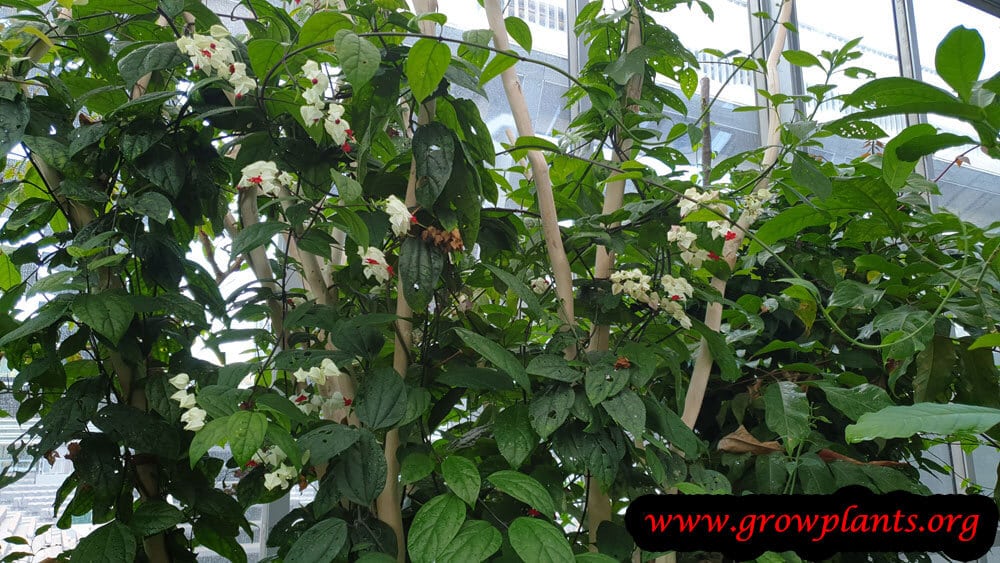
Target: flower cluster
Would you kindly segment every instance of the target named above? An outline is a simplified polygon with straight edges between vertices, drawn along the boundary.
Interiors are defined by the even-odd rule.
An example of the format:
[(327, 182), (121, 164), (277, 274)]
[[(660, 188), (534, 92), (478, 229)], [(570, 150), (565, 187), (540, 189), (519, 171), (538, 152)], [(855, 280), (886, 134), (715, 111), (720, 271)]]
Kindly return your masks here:
[(314, 392), (304, 389), (291, 399), (301, 411), (307, 415), (326, 409), (330, 410), (352, 404), (350, 399), (345, 399), (338, 391), (327, 401), (315, 390), (327, 383), (328, 379), (339, 377), (343, 374), (333, 361), (328, 358), (322, 361), (320, 367), (313, 367), (308, 370), (300, 368), (292, 374), (296, 382), (302, 384), (313, 384)]
[(551, 282), (544, 276), (533, 279), (530, 283), (530, 286), (533, 292), (539, 295), (543, 294), (547, 291), (551, 284)]
[(384, 205), (384, 210), (389, 216), (392, 229), (395, 235), (401, 237), (408, 234), (413, 224), (417, 223), (417, 219), (409, 210), (403, 201), (394, 195), (390, 195)]
[(203, 428), (205, 424), (206, 411), (196, 406), (196, 398), (194, 394), (187, 391), (191, 382), (187, 373), (180, 373), (167, 381), (178, 390), (170, 398), (178, 402), (180, 407), (186, 411), (181, 416), (181, 421), (185, 423), (185, 430), (197, 431)]
[(271, 490), (278, 488), (284, 489), (289, 486), (290, 482), (296, 479), (298, 475), (298, 471), (291, 465), (284, 463), (287, 459), (287, 455), (277, 446), (271, 446), (266, 449), (258, 450), (247, 464), (247, 467), (252, 468), (256, 467), (262, 464), (269, 468), (273, 468), (273, 470), (265, 473), (264, 484), (266, 489)]
[(176, 40), (177, 48), (190, 58), (196, 70), (202, 70), (209, 75), (215, 74), (228, 80), (233, 87), (236, 98), (240, 99), (246, 94), (257, 88), (256, 80), (247, 76), (245, 63), (236, 62), (234, 55), (235, 47), (228, 38), (230, 34), (226, 28), (220, 25), (213, 25), (210, 29), (210, 36), (194, 34), (190, 37), (184, 36)]
[(756, 191), (744, 199), (744, 211), (749, 219), (749, 224), (753, 223), (758, 219), (762, 212), (764, 207), (774, 196), (766, 187)]
[(664, 302), (663, 310), (672, 316), (683, 328), (688, 329), (692, 327), (691, 319), (687, 316), (681, 303), (685, 301), (693, 295), (693, 288), (687, 280), (683, 278), (676, 278), (670, 275), (664, 275), (661, 279), (661, 285), (665, 293), (669, 299)]
[(278, 196), (282, 187), (289, 189), (295, 185), (295, 178), (287, 172), (279, 171), (275, 163), (271, 161), (257, 161), (244, 167), (241, 171), (242, 175), (237, 187), (240, 190), (257, 187), (266, 195), (274, 197)]
[(320, 121), (324, 121), (324, 128), (333, 139), (345, 152), (349, 152), (351, 148), (347, 141), (354, 136), (348, 122), (343, 117), (345, 110), (342, 105), (334, 103), (326, 104), (324, 97), (330, 86), (330, 80), (319, 64), (312, 60), (307, 60), (302, 69), (303, 74), (309, 85), (303, 94), (306, 104), (299, 109), (304, 122), (309, 127), (318, 125)]
[(612, 283), (612, 293), (615, 295), (622, 293), (641, 303), (645, 303), (653, 309), (658, 309), (660, 305), (660, 296), (655, 292), (651, 292), (650, 276), (642, 273), (638, 268), (630, 270), (617, 271), (611, 274), (610, 279)]
[(384, 283), (390, 280), (394, 273), (392, 268), (387, 262), (383, 252), (377, 248), (373, 247), (369, 247), (365, 249), (359, 248), (358, 253), (362, 260), (364, 274), (366, 278), (370, 278), (375, 277), (378, 283)]
[[(692, 268), (697, 269), (701, 267), (706, 260), (719, 260), (720, 258), (714, 251), (707, 251), (698, 247), (696, 243), (697, 236), (685, 227), (680, 225), (674, 225), (667, 234), (668, 241), (676, 243), (681, 251), (680, 256), (681, 260)], [(730, 240), (735, 237), (735, 233), (728, 231), (723, 235), (726, 240)]]

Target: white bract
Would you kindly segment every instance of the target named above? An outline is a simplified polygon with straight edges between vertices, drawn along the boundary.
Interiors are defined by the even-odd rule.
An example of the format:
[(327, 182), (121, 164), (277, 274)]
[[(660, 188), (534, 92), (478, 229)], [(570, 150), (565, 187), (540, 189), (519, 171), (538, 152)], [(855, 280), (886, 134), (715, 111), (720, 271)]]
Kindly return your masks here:
[(188, 409), (194, 407), (196, 404), (196, 400), (195, 395), (189, 393), (184, 389), (182, 389), (173, 394), (170, 398), (178, 402), (181, 409)]
[(409, 233), (411, 226), (416, 220), (403, 201), (394, 195), (390, 195), (386, 201), (384, 207), (385, 211), (389, 216), (393, 232), (397, 236), (405, 236)]
[(258, 187), (266, 195), (277, 196), (280, 192), (281, 185), (278, 179), (279, 172), (275, 163), (270, 161), (258, 161), (248, 165), (242, 169), (242, 176), (237, 188), (244, 189)]
[(685, 278), (677, 278), (670, 275), (664, 275), (661, 279), (661, 284), (668, 297), (673, 301), (682, 301), (693, 296), (693, 288)]
[(184, 429), (188, 430), (195, 431), (202, 429), (205, 424), (205, 420), (207, 413), (205, 410), (197, 407), (192, 407), (181, 415), (180, 420), (185, 423)]
[(541, 295), (547, 291), (550, 285), (549, 280), (544, 277), (539, 277), (531, 280), (530, 285), (531, 289), (537, 294)]
[(338, 145), (343, 145), (347, 140), (351, 133), (350, 126), (348, 122), (342, 117), (345, 110), (340, 104), (331, 103), (329, 104), (327, 116), (324, 125), (327, 132)]
[(184, 390), (188, 387), (190, 383), (190, 379), (187, 373), (178, 373), (175, 377), (168, 379), (168, 382), (178, 390)]
[(386, 259), (382, 251), (374, 247), (369, 247), (366, 249), (359, 249), (358, 253), (362, 260), (364, 274), (366, 278), (375, 278), (377, 282), (382, 283), (389, 281), (392, 276), (392, 268), (387, 264)]

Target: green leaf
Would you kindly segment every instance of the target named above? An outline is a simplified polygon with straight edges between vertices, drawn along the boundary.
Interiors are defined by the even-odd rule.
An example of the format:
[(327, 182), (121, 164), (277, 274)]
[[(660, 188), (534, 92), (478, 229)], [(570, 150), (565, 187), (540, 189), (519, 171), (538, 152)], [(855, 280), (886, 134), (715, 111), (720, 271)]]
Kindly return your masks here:
[(830, 179), (819, 169), (811, 158), (803, 157), (800, 153), (795, 153), (791, 167), (791, 176), (793, 181), (799, 185), (807, 189), (821, 199), (827, 199), (832, 193), (832, 184)]
[(277, 234), (284, 231), (289, 227), (287, 224), (275, 221), (267, 221), (250, 225), (241, 230), (236, 236), (233, 241), (231, 249), (231, 256), (234, 258), (250, 251), (265, 244), (269, 241)]
[(551, 354), (543, 354), (532, 359), (527, 366), (526, 371), (529, 375), (534, 375), (545, 378), (568, 383), (573, 383), (579, 380), (584, 375), (579, 371), (571, 367), (563, 357)]
[[(932, 135), (924, 135), (907, 140), (896, 147), (895, 153), (900, 160), (915, 162), (924, 156), (930, 155), (947, 148), (978, 144), (978, 141), (966, 136), (949, 133), (941, 133)], [(890, 150), (886, 146), (886, 151)]]
[(646, 410), (642, 401), (632, 390), (626, 390), (618, 395), (601, 403), (603, 407), (621, 427), (631, 433), (637, 439), (642, 436), (646, 427)]
[(511, 16), (504, 19), (506, 30), (510, 36), (526, 51), (530, 53), (532, 49), (532, 35), (529, 27), (522, 19)]
[(618, 394), (629, 382), (631, 369), (616, 369), (606, 363), (600, 363), (588, 367), (585, 377), (584, 384), (585, 393), (591, 405), (595, 406), (609, 397)]
[(817, 57), (806, 51), (796, 50), (786, 50), (781, 53), (784, 58), (794, 65), (802, 67), (807, 67), (816, 66), (822, 68), (822, 65)]
[(285, 45), (273, 39), (262, 38), (250, 41), (247, 47), (247, 52), (251, 69), (262, 82), (272, 69), (281, 64), (285, 53)]
[(186, 180), (187, 168), (185, 161), (174, 149), (164, 147), (160, 145), (160, 150), (154, 150), (153, 153), (148, 153), (141, 158), (137, 168), (141, 174), (171, 197), (175, 198), (179, 196)]
[(409, 237), (404, 240), (400, 251), (399, 264), (399, 273), (404, 295), (407, 301), (414, 311), (425, 310), (433, 297), (434, 292), (443, 271), (445, 260), (444, 252), (419, 238)]
[(130, 325), (135, 312), (130, 301), (124, 296), (108, 292), (97, 294), (81, 294), (76, 297), (73, 303), (72, 310), (76, 318), (115, 344), (121, 340)]
[(178, 525), (185, 520), (184, 514), (176, 507), (162, 500), (148, 500), (139, 505), (133, 514), (130, 526), (139, 537), (145, 537), (163, 532)]
[(218, 520), (212, 517), (198, 519), (193, 526), (194, 537), (197, 542), (220, 555), (233, 563), (247, 563), (247, 556), (242, 546), (231, 533), (226, 533)]
[(575, 555), (575, 563), (617, 563), (619, 561), (607, 555), (600, 553), (589, 553), (580, 553)]
[[(927, 347), (917, 355), (915, 360), (916, 372), (913, 378), (914, 402), (948, 402), (951, 398), (951, 391), (957, 359), (955, 347), (951, 339), (946, 337), (935, 336)], [(892, 406), (890, 402), (882, 407)], [(967, 377), (968, 373), (962, 374)]]
[(283, 560), (287, 563), (330, 563), (336, 558), (348, 541), (348, 528), (346, 522), (337, 518), (329, 518), (315, 524), (299, 536)]
[(448, 545), (457, 535), (466, 518), (466, 510), (464, 502), (453, 494), (449, 493), (435, 497), (422, 506), (415, 516), (411, 525), (407, 540), (408, 551), (413, 563), (430, 563), (436, 560)]
[(422, 38), (417, 40), (411, 48), (404, 64), (404, 71), (412, 92), (418, 103), (423, 101), (434, 93), (443, 78), (451, 60), (451, 49), (442, 42), (427, 38)]
[(396, 425), (405, 414), (407, 404), (406, 397), (406, 388), (402, 379), (392, 368), (376, 368), (372, 373), (365, 375), (359, 388), (354, 407), (360, 421), (368, 428), (376, 430), (390, 428)]
[(856, 420), (866, 413), (878, 411), (894, 404), (885, 390), (875, 385), (866, 383), (850, 388), (844, 388), (832, 383), (824, 382), (818, 382), (817, 386), (822, 389), (831, 405), (852, 420)]
[(928, 434), (948, 436), (960, 433), (983, 433), (1000, 423), (1000, 409), (961, 404), (918, 403), (914, 405), (904, 406), (894, 406), (861, 416), (857, 423), (846, 427), (845, 435), (848, 442), (853, 443), (880, 438), (907, 438), (916, 434)]
[(404, 457), (400, 466), (400, 480), (403, 485), (409, 485), (417, 482), (427, 477), (433, 473), (435, 468), (435, 461), (428, 455), (421, 452), (411, 452)]
[(28, 106), (22, 98), (15, 101), (0, 98), (0, 154), (8, 154), (13, 148), (21, 142), (26, 127), (30, 118), (30, 111)]
[(22, 281), (19, 268), (15, 266), (8, 255), (0, 251), (0, 290), (7, 291), (21, 283)]
[(514, 381), (529, 393), (531, 388), (528, 375), (518, 359), (510, 352), (491, 340), (466, 329), (456, 327), (455, 331), (467, 346), (473, 349), (484, 358), (509, 375)]
[(378, 48), (366, 39), (350, 32), (337, 33), (335, 44), (340, 66), (348, 80), (354, 88), (358, 89), (370, 81), (377, 71), (381, 62), (381, 56)]
[(537, 432), (541, 439), (545, 439), (563, 424), (568, 416), (575, 400), (574, 392), (568, 387), (560, 387), (550, 389), (544, 393), (533, 397), (530, 402), (528, 410), (532, 428)]
[(33, 334), (47, 328), (63, 317), (70, 306), (70, 301), (66, 298), (56, 298), (40, 308), (36, 313), (15, 329), (0, 337), (0, 346), (4, 346), (27, 335)]
[(487, 268), (511, 290), (515, 292), (519, 299), (523, 302), (532, 318), (537, 319), (543, 318), (545, 314), (536, 294), (516, 276), (492, 264), (483, 263), (483, 266)]
[(910, 159), (901, 157), (898, 152), (899, 147), (914, 139), (936, 134), (935, 128), (928, 124), (918, 124), (906, 128), (888, 142), (883, 152), (882, 162), (883, 178), (891, 189), (897, 190), (905, 185), (910, 175), (915, 169), (918, 158)]
[(872, 286), (866, 284), (862, 284), (853, 280), (842, 280), (835, 287), (830, 299), (829, 307), (843, 307), (864, 310), (869, 310), (875, 306), (881, 299), (884, 294), (884, 291)]
[[(607, 65), (605, 72), (614, 82), (620, 85), (626, 85), (633, 75), (640, 75), (645, 71), (647, 59), (650, 57), (650, 49), (643, 47), (639, 47), (618, 58)], [(690, 75), (683, 73), (678, 77), (683, 91), (687, 95), (690, 84)]]
[(386, 482), (387, 468), (384, 450), (375, 439), (374, 435), (368, 430), (361, 430), (358, 442), (345, 451), (334, 467), (331, 476), (341, 494), (354, 503), (362, 505), (367, 505), (373, 502), (384, 489)]
[(486, 478), (499, 490), (526, 504), (541, 513), (546, 518), (552, 519), (555, 514), (555, 506), (551, 496), (544, 486), (535, 479), (520, 472), (509, 470), (500, 470)]
[(985, 55), (985, 48), (983, 39), (977, 30), (959, 26), (951, 30), (939, 44), (935, 56), (935, 67), (939, 76), (955, 90), (963, 100), (969, 100), (973, 86), (978, 79), (984, 63)]
[(161, 224), (166, 224), (169, 215), (172, 208), (172, 204), (166, 197), (159, 193), (150, 191), (142, 194), (136, 197), (128, 196), (121, 202), (124, 206), (142, 215), (146, 215)]
[(755, 457), (755, 469), (756, 486), (753, 490), (758, 491), (762, 494), (781, 494), (784, 488), (788, 478), (788, 472), (785, 462), (785, 457), (779, 454), (774, 453)]
[(474, 508), (481, 486), (481, 478), (477, 466), (467, 458), (452, 454), (443, 461), (441, 466), (442, 472), (446, 485), (460, 498), (469, 504), (470, 508)]
[(482, 71), (479, 81), (480, 86), (484, 85), (501, 74), (516, 63), (518, 59), (514, 56), (498, 52), (489, 62)]
[(136, 555), (137, 543), (132, 531), (125, 525), (117, 521), (113, 521), (94, 530), (81, 540), (73, 552), (71, 561), (83, 563), (120, 563), (126, 561), (133, 561)]
[(528, 419), (528, 408), (524, 405), (520, 403), (503, 409), (498, 415), (494, 423), (494, 434), (501, 454), (513, 468), (519, 467), (528, 457), (538, 442), (538, 438), (531, 426)]
[(155, 71), (173, 68), (187, 63), (187, 57), (180, 51), (175, 42), (171, 42), (142, 46), (130, 52), (118, 61), (119, 71), (127, 86), (130, 90), (143, 76)]
[(801, 483), (804, 494), (829, 494), (837, 489), (830, 469), (824, 461), (815, 453), (808, 453), (799, 458), (797, 472), (799, 476), (798, 482)]
[(563, 532), (551, 524), (543, 520), (525, 517), (519, 517), (512, 522), (508, 531), (510, 543), (516, 553), (525, 561), (530, 561), (534, 563), (574, 563), (574, 556), (572, 550)]
[(765, 418), (767, 426), (785, 440), (786, 449), (789, 453), (794, 452), (798, 446), (809, 434), (811, 429), (809, 421), (810, 413), (809, 402), (804, 392), (800, 391), (795, 383), (787, 381), (783, 381), (769, 385), (764, 394)]
[(737, 363), (735, 353), (723, 336), (696, 319), (692, 319), (693, 328), (697, 330), (706, 341), (713, 360), (719, 366), (722, 377), (725, 381), (735, 381), (740, 378), (741, 373)]
[(328, 11), (317, 11), (302, 25), (295, 43), (296, 49), (309, 47), (321, 43), (328, 43), (335, 38), (338, 31), (353, 29), (353, 23), (349, 18), (338, 12)]
[(413, 137), (412, 143), (413, 157), (415, 162), (417, 179), (416, 200), (424, 208), (431, 209), (444, 189), (451, 175), (455, 152), (454, 136), (450, 130), (440, 123), (431, 123), (418, 127)]
[(1000, 333), (989, 333), (977, 338), (968, 349), (973, 350), (981, 348), (993, 348), (1000, 347)]
[(809, 227), (824, 225), (830, 223), (831, 219), (823, 213), (808, 205), (800, 205), (783, 210), (776, 216), (768, 220), (761, 226), (756, 234), (757, 239), (752, 242), (748, 251), (749, 254), (755, 254), (764, 249), (761, 243), (771, 246), (780, 241), (796, 236)]
[(485, 560), (501, 548), (502, 542), (502, 537), (499, 531), (487, 522), (479, 520), (469, 520), (464, 523), (455, 537), (442, 551), (435, 560), (438, 563), (478, 563)]
[(244, 467), (262, 445), (267, 428), (267, 418), (263, 413), (240, 410), (228, 417), (226, 430), (229, 444), (234, 459), (239, 467)]

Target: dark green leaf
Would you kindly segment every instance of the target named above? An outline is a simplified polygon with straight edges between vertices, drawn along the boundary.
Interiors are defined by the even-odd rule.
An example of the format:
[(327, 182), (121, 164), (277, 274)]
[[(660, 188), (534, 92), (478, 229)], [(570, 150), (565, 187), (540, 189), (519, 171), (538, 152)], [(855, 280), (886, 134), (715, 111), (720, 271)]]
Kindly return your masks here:
[(146, 192), (136, 197), (128, 196), (122, 202), (126, 207), (142, 215), (146, 215), (158, 222), (165, 225), (172, 208), (172, 204), (166, 197), (159, 193), (155, 192)]
[(456, 332), (466, 345), (473, 349), (483, 357), (508, 374), (519, 385), (530, 393), (530, 381), (524, 368), (514, 355), (491, 340), (466, 329), (456, 328)]
[(776, 216), (766, 221), (756, 233), (756, 237), (760, 242), (754, 239), (748, 251), (749, 254), (755, 254), (764, 249), (761, 243), (772, 245), (780, 241), (797, 235), (807, 228), (831, 223), (831, 219), (823, 213), (808, 205), (800, 205), (783, 210)]
[(538, 442), (538, 438), (531, 426), (528, 419), (528, 409), (521, 403), (508, 407), (499, 413), (494, 424), (494, 432), (499, 450), (512, 467), (517, 468), (526, 460)]
[(524, 517), (519, 517), (512, 522), (508, 532), (511, 545), (516, 553), (525, 561), (531, 561), (535, 563), (574, 563), (574, 556), (569, 544), (563, 532), (550, 523), (540, 519)]
[(302, 26), (295, 44), (295, 48), (304, 48), (313, 46), (324, 42), (328, 43), (335, 38), (338, 31), (352, 28), (353, 24), (349, 18), (339, 12), (331, 11), (319, 11), (312, 14)]
[(367, 505), (373, 502), (384, 489), (386, 482), (387, 469), (384, 451), (370, 431), (361, 430), (358, 442), (351, 446), (340, 458), (332, 471), (332, 477), (342, 495), (352, 502), (362, 505)]
[(401, 420), (406, 410), (406, 388), (401, 377), (392, 368), (379, 368), (364, 376), (355, 401), (354, 407), (359, 419), (367, 428), (376, 429), (391, 428)]
[(794, 182), (807, 189), (821, 199), (827, 199), (832, 193), (832, 184), (830, 180), (816, 165), (811, 159), (796, 153), (793, 157), (791, 169), (791, 176)]
[(336, 558), (348, 540), (348, 530), (346, 522), (337, 518), (331, 518), (316, 523), (299, 536), (283, 560), (287, 563), (330, 563)]
[(277, 234), (287, 229), (288, 225), (284, 223), (273, 221), (267, 221), (260, 223), (255, 223), (243, 229), (237, 234), (232, 243), (231, 255), (234, 259), (237, 256), (248, 252), (267, 243)]
[(176, 526), (185, 520), (184, 514), (176, 507), (162, 500), (150, 500), (142, 502), (134, 513), (130, 525), (133, 531), (140, 537), (144, 537), (160, 533)]
[(543, 440), (561, 426), (566, 419), (574, 403), (575, 395), (569, 387), (553, 388), (542, 394), (534, 396), (531, 400), (529, 406), (529, 416), (532, 427)]
[(361, 435), (357, 429), (340, 424), (325, 424), (302, 435), (298, 440), (299, 448), (304, 456), (308, 451), (309, 457), (308, 462), (313, 465), (319, 465), (326, 462), (345, 451), (357, 442)]
[(621, 427), (629, 432), (636, 438), (641, 437), (646, 427), (646, 413), (644, 404), (638, 396), (631, 390), (625, 390), (618, 395), (601, 403), (603, 407)]
[(491, 474), (487, 479), (499, 490), (526, 504), (531, 508), (537, 510), (546, 518), (552, 519), (555, 514), (555, 506), (551, 496), (544, 486), (535, 479), (520, 472), (509, 470), (503, 470)]
[(381, 56), (379, 50), (368, 40), (350, 32), (338, 33), (335, 44), (340, 66), (351, 85), (357, 89), (369, 82), (376, 72), (381, 62)]
[(399, 273), (405, 299), (415, 311), (425, 310), (430, 302), (444, 267), (445, 259), (444, 253), (438, 248), (418, 238), (408, 237), (403, 241), (399, 259)]
[(174, 149), (165, 147), (161, 145), (159, 149), (155, 150), (155, 154), (146, 154), (140, 161), (138, 168), (142, 175), (172, 198), (178, 198), (186, 180), (187, 167), (185, 161)]
[(875, 306), (882, 298), (884, 291), (872, 286), (860, 283), (853, 280), (843, 280), (836, 285), (830, 299), (829, 307), (843, 307), (864, 310), (869, 310)]
[(467, 458), (452, 454), (442, 462), (441, 469), (446, 484), (456, 495), (467, 503), (470, 507), (474, 507), (479, 494), (481, 479), (477, 466)]
[(525, 305), (530, 315), (536, 319), (540, 319), (544, 317), (544, 312), (538, 299), (536, 294), (516, 276), (494, 265), (485, 263), (483, 265), (488, 269), (507, 286), (510, 290), (514, 291), (517, 296)]
[(801, 391), (795, 383), (787, 381), (782, 381), (768, 386), (764, 394), (765, 416), (767, 426), (785, 440), (785, 447), (788, 452), (792, 453), (809, 434), (811, 430), (809, 419), (811, 414), (809, 402), (805, 393)]
[(407, 540), (408, 551), (413, 563), (430, 563), (436, 560), (458, 533), (466, 518), (466, 511), (464, 502), (458, 497), (449, 493), (435, 497), (422, 506), (414, 518), (410, 528)]
[(85, 536), (74, 549), (71, 561), (82, 563), (119, 563), (127, 561), (133, 561), (136, 555), (137, 543), (132, 531), (125, 525), (117, 521), (113, 521), (94, 530)]
[[(929, 345), (917, 355), (915, 360), (916, 370), (913, 381), (915, 402), (948, 402), (951, 398), (951, 391), (957, 359), (955, 347), (950, 338), (939, 336), (935, 336)], [(892, 402), (887, 400), (881, 407), (891, 406)], [(992, 352), (989, 358), (992, 364)], [(875, 411), (880, 409), (870, 409)], [(852, 419), (857, 420), (857, 416)]]
[(431, 209), (444, 189), (452, 173), (455, 150), (453, 133), (440, 123), (431, 123), (419, 127), (413, 137), (412, 143), (413, 155), (416, 166), (417, 179), (416, 198), (418, 203), (424, 208)]
[(129, 327), (135, 312), (129, 300), (124, 296), (108, 292), (97, 294), (79, 294), (73, 302), (72, 310), (76, 318), (115, 344), (119, 342)]
[(867, 383), (851, 388), (844, 388), (834, 384), (825, 382), (817, 384), (824, 392), (831, 405), (852, 420), (856, 420), (866, 413), (878, 411), (893, 404), (885, 390), (877, 386)]
[(537, 356), (530, 361), (526, 369), (528, 374), (568, 383), (573, 383), (581, 379), (583, 374), (579, 371), (569, 366), (568, 362), (564, 358), (560, 356), (549, 354)]
[(455, 537), (441, 552), (434, 561), (438, 563), (478, 563), (487, 559), (501, 547), (502, 539), (500, 532), (487, 522), (479, 520), (469, 520), (464, 523)]
[(127, 88), (132, 88), (143, 76), (155, 71), (173, 68), (187, 63), (187, 57), (180, 51), (175, 42), (170, 42), (143, 46), (132, 51), (118, 61), (118, 67), (122, 77), (125, 81)]
[(240, 410), (229, 417), (226, 430), (233, 458), (240, 467), (244, 466), (262, 446), (267, 427), (267, 418), (262, 413)]
[(22, 100), (13, 101), (5, 99), (0, 99), (0, 154), (8, 154), (16, 145), (20, 143), (26, 127), (29, 121), (30, 113), (28, 105)]

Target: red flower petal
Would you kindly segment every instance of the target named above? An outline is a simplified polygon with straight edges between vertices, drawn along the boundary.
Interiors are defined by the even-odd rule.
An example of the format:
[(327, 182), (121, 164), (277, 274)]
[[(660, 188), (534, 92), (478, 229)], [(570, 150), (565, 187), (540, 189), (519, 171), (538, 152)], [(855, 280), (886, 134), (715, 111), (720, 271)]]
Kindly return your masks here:
[(732, 231), (727, 231), (725, 235), (725, 240), (728, 241), (732, 240), (736, 238), (736, 233)]

